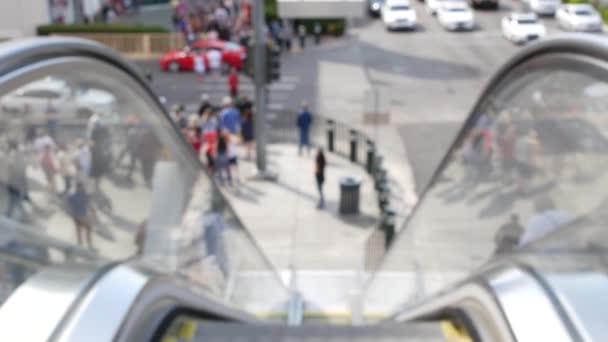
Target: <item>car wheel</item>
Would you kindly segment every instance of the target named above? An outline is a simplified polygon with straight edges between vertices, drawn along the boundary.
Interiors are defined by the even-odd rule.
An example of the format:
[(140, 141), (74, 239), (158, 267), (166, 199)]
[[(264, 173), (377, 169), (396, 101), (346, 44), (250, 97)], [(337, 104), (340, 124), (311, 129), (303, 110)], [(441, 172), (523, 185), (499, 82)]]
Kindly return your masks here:
[(170, 62), (168, 66), (168, 70), (171, 72), (179, 72), (181, 68), (180, 67), (179, 63), (175, 61), (171, 62)]
[(93, 115), (93, 111), (87, 108), (81, 108), (76, 111), (76, 116), (78, 119), (87, 120)]

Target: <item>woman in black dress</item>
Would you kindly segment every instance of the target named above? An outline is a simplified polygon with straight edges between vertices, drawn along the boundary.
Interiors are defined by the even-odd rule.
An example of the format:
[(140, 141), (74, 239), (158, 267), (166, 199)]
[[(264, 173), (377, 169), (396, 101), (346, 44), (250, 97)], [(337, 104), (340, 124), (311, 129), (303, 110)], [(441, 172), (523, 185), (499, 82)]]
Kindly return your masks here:
[(326, 160), (322, 148), (319, 148), (315, 160), (315, 176), (318, 189), (320, 198), (319, 199), (318, 208), (324, 208), (324, 204), (323, 185), (325, 178), (325, 172)]

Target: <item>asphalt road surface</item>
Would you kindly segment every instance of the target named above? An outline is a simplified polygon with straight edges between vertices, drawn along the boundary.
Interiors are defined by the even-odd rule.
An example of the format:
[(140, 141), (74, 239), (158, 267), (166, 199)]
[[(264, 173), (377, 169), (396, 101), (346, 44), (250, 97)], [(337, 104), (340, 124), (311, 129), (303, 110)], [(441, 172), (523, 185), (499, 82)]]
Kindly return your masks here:
[[(504, 39), (500, 27), (501, 19), (512, 11), (521, 10), (522, 4), (517, 1), (502, 1), (499, 10), (475, 10), (476, 28), (471, 32), (446, 32), (435, 19), (424, 10), (424, 2), (412, 1), (418, 16), (419, 28), (413, 32), (387, 32), (379, 19), (367, 19), (350, 27), (348, 35), (342, 39), (328, 40), (316, 47), (308, 47), (303, 51), (284, 54), (282, 61), (282, 79), (270, 87), (270, 111), (296, 110), (303, 99), (309, 101), (316, 112), (344, 121), (366, 130), (375, 136), (383, 148), (405, 156), (413, 172), (412, 186), (417, 193), (421, 192), (491, 75), (504, 63), (522, 48)], [(141, 67), (155, 72), (153, 87), (170, 102), (195, 105), (203, 92), (210, 93), (216, 102), (228, 93), (225, 79), (206, 78), (201, 84), (192, 74), (171, 74), (159, 72), (157, 62), (138, 62)], [(364, 108), (369, 100), (365, 94), (371, 89), (376, 89), (380, 95), (379, 101), (390, 115), (390, 121), (377, 127), (365, 122)], [(542, 18), (550, 36), (561, 33), (553, 18)], [(242, 89), (245, 94), (253, 95), (252, 83), (242, 76)]]

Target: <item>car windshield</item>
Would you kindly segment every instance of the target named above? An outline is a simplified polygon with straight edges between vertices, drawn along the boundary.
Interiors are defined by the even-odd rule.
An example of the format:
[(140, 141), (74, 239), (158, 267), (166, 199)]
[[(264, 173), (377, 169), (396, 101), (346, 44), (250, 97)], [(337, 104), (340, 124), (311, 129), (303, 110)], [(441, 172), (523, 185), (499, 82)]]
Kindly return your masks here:
[(580, 16), (590, 16), (594, 14), (591, 11), (583, 9), (584, 10), (577, 10), (575, 11), (575, 15)]
[(455, 7), (453, 8), (447, 8), (447, 11), (452, 12), (466, 12), (466, 9), (464, 8)]
[(392, 6), (389, 8), (393, 11), (400, 11), (409, 10), (409, 6), (405, 5), (395, 5), (397, 6)]
[(516, 21), (519, 23), (517, 24), (524, 24), (522, 25), (532, 24), (536, 24), (538, 21), (535, 19), (520, 19)]
[(226, 50), (235, 51), (240, 49), (241, 47), (241, 46), (235, 43), (230, 42), (226, 42), (228, 43), (225, 43), (224, 48)]

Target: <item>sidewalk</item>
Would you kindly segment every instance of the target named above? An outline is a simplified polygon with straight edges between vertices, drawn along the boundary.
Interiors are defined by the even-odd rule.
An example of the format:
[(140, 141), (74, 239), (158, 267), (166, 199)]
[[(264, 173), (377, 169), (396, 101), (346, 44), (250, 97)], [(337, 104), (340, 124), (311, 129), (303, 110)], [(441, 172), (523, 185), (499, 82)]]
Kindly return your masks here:
[[(232, 188), (223, 188), (224, 193), (243, 223), (250, 231), (277, 270), (285, 270), (292, 266), (297, 270), (357, 270), (362, 267), (365, 239), (377, 225), (379, 214), (372, 180), (363, 169), (338, 156), (327, 153), (326, 182), (324, 187), (326, 199), (326, 208), (321, 210), (316, 208), (318, 196), (313, 174), (314, 166), (314, 150), (308, 155), (298, 156), (296, 145), (273, 144), (268, 146), (268, 153), (271, 169), (278, 171), (279, 177), (277, 182), (257, 180), (253, 176), (255, 168), (254, 161), (239, 160), (240, 182)], [(339, 204), (339, 179), (345, 176), (356, 176), (362, 180), (360, 199), (360, 215), (342, 215), (338, 214)]]

